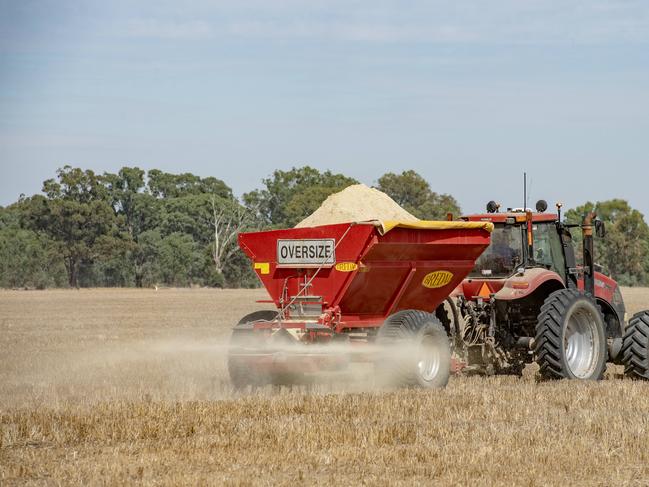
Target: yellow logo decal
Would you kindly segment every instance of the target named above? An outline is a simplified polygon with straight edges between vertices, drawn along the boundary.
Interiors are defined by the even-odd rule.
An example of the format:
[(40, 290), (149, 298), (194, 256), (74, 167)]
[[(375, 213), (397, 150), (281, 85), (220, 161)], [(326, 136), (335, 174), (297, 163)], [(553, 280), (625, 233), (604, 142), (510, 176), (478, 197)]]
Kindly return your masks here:
[(358, 265), (356, 263), (352, 262), (340, 262), (335, 265), (335, 269), (338, 271), (343, 272), (350, 272), (354, 271), (358, 269)]
[(446, 285), (451, 281), (453, 277), (452, 273), (448, 271), (441, 270), (439, 271), (431, 272), (424, 277), (422, 284), (425, 287), (433, 289), (442, 287)]

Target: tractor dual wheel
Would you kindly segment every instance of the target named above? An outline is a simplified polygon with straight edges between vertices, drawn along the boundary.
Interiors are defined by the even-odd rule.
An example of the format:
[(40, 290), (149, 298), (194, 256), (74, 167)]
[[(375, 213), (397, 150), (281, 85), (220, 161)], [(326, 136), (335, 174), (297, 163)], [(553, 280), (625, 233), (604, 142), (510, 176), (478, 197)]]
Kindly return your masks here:
[(435, 315), (417, 310), (405, 310), (396, 313), (388, 318), (379, 330), (377, 338), (377, 342), (382, 348), (380, 361), (376, 365), (377, 371), (380, 375), (380, 379), (391, 385), (401, 387), (440, 388), (445, 387), (449, 379), (451, 362), (451, 354), (448, 337), (441, 323)]
[(607, 352), (604, 319), (599, 307), (591, 296), (572, 289), (562, 289), (549, 295), (542, 306), (536, 327), (535, 346), (535, 355), (542, 377), (548, 379), (563, 379), (598, 380), (602, 378), (606, 366)]
[(632, 378), (649, 380), (649, 311), (643, 311), (633, 315), (625, 332), (621, 353), (626, 375)]
[(256, 343), (258, 340), (251, 327), (240, 326), (251, 324), (256, 321), (272, 321), (276, 319), (277, 315), (277, 311), (267, 310), (262, 310), (248, 314), (241, 319), (233, 330), (230, 341), (230, 348), (228, 354), (227, 365), (231, 383), (235, 389), (244, 389), (249, 386), (252, 387), (261, 387), (271, 383), (271, 379), (270, 375), (262, 372), (252, 366), (249, 358), (241, 354), (241, 350), (261, 344)]

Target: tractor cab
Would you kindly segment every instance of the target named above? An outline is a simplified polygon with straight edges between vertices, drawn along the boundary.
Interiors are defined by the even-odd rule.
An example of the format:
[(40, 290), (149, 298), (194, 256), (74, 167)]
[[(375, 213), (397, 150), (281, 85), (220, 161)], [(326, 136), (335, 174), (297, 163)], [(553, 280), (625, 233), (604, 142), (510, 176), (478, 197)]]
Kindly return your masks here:
[[(593, 228), (599, 237), (603, 237), (605, 233), (604, 224), (592, 215), (581, 225), (561, 223), (561, 204), (557, 204), (558, 213), (546, 213), (547, 203), (541, 199), (536, 206), (536, 213), (528, 209), (516, 208), (500, 213), (498, 205), (492, 201), (487, 204), (487, 213), (470, 215), (461, 218), (466, 221), (488, 221), (494, 224), (491, 245), (478, 260), (469, 278), (474, 280), (489, 279), (507, 279), (528, 269), (543, 269), (554, 273), (566, 288), (577, 288), (584, 289), (594, 295), (598, 292), (594, 285), (597, 279), (613, 284), (611, 279), (603, 274), (603, 268), (594, 262), (592, 243)], [(584, 261), (583, 265), (577, 265), (575, 254), (575, 245), (570, 229), (575, 227), (588, 228), (584, 243), (587, 247), (583, 251)]]
[(490, 221), (495, 224), (490, 247), (485, 251), (477, 261), (470, 275), (471, 278), (480, 279), (488, 278), (505, 279), (518, 272), (519, 268), (532, 265), (554, 271), (566, 280), (567, 259), (565, 253), (572, 251), (571, 260), (574, 260), (574, 252), (569, 231), (564, 233), (563, 238), (557, 231), (557, 222), (558, 216), (554, 214), (532, 214), (532, 225), (533, 253), (529, 256), (529, 250), (526, 244), (526, 215), (521, 213), (510, 212), (496, 215), (473, 215), (464, 218), (469, 221)]
[[(491, 201), (487, 206), (488, 213), (463, 216), (462, 220), (471, 221), (491, 222), (494, 226), (490, 245), (477, 261), (471, 273), (463, 283), (462, 294), (469, 298), (476, 297), (486, 298), (505, 289), (498, 297), (503, 299), (521, 297), (543, 282), (531, 282), (531, 277), (554, 282), (545, 285), (560, 288), (579, 287), (578, 275), (583, 269), (576, 266), (572, 237), (568, 228), (560, 222), (560, 215), (556, 213), (546, 213), (547, 204), (542, 201), (537, 204), (537, 212), (520, 208), (510, 208), (503, 212), (498, 211), (498, 205)], [(522, 275), (526, 278), (521, 282), (516, 282), (517, 290), (513, 293), (508, 290), (513, 287), (513, 282), (521, 280)]]

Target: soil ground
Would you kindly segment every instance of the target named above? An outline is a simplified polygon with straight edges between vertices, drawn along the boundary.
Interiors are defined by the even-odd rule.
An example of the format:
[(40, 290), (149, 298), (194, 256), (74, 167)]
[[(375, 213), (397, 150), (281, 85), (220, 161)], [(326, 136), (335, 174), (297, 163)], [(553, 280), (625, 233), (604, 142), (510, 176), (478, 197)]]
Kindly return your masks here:
[[(365, 379), (343, 378), (308, 389), (266, 389), (253, 394), (236, 394), (230, 388), (224, 363), (230, 327), (244, 314), (264, 307), (253, 302), (266, 297), (262, 290), (163, 290), (0, 291), (0, 485), (28, 484), (179, 485), (298, 485), (302, 484), (431, 485), (649, 485), (649, 384), (616, 378), (614, 366), (600, 383), (538, 382), (532, 373), (519, 377), (453, 377), (445, 391), (373, 390)], [(649, 289), (623, 289), (629, 314), (649, 306)]]

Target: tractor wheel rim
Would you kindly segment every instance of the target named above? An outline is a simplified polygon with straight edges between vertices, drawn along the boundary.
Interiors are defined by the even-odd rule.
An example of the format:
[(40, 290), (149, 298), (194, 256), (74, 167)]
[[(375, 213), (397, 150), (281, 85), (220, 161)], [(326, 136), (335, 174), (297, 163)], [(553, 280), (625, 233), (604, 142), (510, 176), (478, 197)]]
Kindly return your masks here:
[(434, 338), (429, 335), (425, 335), (420, 344), (418, 358), (418, 370), (421, 378), (425, 381), (429, 382), (435, 379), (439, 372), (441, 362), (438, 347)]
[(564, 353), (568, 367), (574, 376), (581, 379), (591, 378), (599, 359), (599, 347), (598, 322), (590, 309), (583, 307), (578, 307), (571, 312), (568, 318), (564, 334)]

